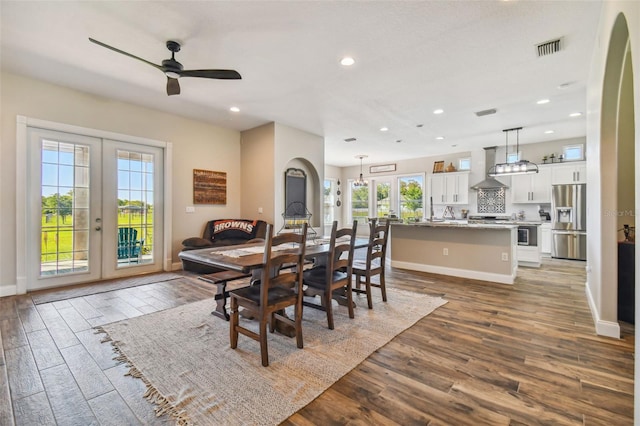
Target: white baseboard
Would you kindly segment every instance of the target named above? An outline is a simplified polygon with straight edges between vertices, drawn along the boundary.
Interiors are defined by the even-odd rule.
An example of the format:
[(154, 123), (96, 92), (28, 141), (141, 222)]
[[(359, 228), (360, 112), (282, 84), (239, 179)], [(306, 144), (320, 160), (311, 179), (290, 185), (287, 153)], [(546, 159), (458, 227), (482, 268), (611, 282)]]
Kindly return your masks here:
[(183, 269), (182, 264), (182, 262), (176, 262), (171, 264), (171, 271), (181, 270)]
[(530, 267), (536, 268), (540, 268), (541, 264), (540, 262), (533, 262), (529, 261), (519, 260), (518, 263), (519, 266)]
[(420, 264), (392, 260), (391, 265), (392, 267), (430, 273), (453, 276), (477, 280), (507, 284), (513, 284), (515, 280), (515, 274), (511, 275), (492, 273), (468, 270)]
[(596, 334), (603, 336), (608, 337), (619, 339), (620, 337), (620, 327), (618, 322), (606, 321), (600, 319), (598, 310), (597, 309), (591, 293), (590, 288), (587, 281), (585, 284), (585, 290), (587, 299), (594, 323), (596, 331)]
[(17, 295), (17, 285), (13, 284), (14, 285), (1, 285), (0, 288), (0, 297), (12, 296)]

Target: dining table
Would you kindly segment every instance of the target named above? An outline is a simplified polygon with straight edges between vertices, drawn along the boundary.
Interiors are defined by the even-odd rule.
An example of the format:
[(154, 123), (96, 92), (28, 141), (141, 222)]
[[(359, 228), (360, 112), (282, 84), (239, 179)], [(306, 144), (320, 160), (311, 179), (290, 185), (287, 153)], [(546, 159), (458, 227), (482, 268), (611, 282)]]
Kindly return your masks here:
[[(251, 274), (251, 278), (247, 284), (251, 285), (260, 279), (263, 263), (264, 243), (249, 243), (247, 244), (233, 245), (184, 251), (179, 253), (180, 259), (189, 261), (217, 268), (222, 270), (233, 271), (245, 274)], [(305, 258), (313, 260), (315, 265), (324, 263), (330, 251), (329, 238), (316, 238), (306, 242)], [(225, 290), (225, 286), (219, 286), (215, 298), (218, 304), (212, 314), (228, 320), (229, 315), (226, 310), (226, 305), (228, 292)], [(369, 243), (369, 238), (355, 238), (354, 249), (366, 248)], [(285, 334), (289, 334), (288, 330)]]

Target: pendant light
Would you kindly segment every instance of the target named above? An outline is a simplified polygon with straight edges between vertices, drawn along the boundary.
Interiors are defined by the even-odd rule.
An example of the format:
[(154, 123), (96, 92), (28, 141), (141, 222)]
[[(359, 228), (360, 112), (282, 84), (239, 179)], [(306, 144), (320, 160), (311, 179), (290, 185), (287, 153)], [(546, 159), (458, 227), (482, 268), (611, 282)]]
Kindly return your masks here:
[(505, 151), (505, 162), (496, 164), (489, 169), (488, 174), (493, 177), (499, 176), (537, 173), (539, 172), (538, 167), (536, 164), (523, 159), (512, 163), (508, 163), (508, 136), (509, 132), (515, 131), (517, 140), (516, 150), (516, 154), (519, 154), (519, 132), (523, 127), (516, 127), (518, 128), (505, 129), (502, 131), (506, 134)]
[(355, 157), (360, 159), (360, 173), (358, 179), (357, 179), (353, 182), (353, 186), (358, 187), (367, 187), (368, 185), (368, 181), (364, 179), (363, 180), (362, 165), (362, 160), (368, 156), (366, 155), (358, 155)]

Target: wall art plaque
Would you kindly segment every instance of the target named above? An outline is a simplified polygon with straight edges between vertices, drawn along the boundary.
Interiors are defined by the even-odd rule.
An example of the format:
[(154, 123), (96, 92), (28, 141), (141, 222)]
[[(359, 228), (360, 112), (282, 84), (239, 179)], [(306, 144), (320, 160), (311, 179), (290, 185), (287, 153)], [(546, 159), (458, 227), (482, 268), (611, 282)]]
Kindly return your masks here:
[(222, 205), (226, 204), (226, 188), (227, 184), (226, 172), (193, 169), (193, 200), (194, 204), (209, 204)]

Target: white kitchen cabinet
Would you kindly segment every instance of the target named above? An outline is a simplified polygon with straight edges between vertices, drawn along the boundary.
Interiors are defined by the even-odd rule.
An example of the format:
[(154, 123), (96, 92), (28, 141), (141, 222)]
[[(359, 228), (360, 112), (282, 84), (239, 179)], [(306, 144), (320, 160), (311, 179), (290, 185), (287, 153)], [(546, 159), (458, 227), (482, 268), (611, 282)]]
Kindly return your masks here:
[(541, 263), (541, 251), (539, 246), (520, 246), (520, 244), (517, 248), (517, 257), (519, 266), (540, 267)]
[(545, 255), (551, 255), (551, 223), (543, 223), (540, 227), (540, 234), (541, 238), (540, 243), (541, 249), (541, 253)]
[(429, 177), (431, 192), (431, 196), (434, 204), (468, 204), (469, 190), (469, 172), (450, 173), (434, 174)]
[(514, 175), (511, 178), (511, 185), (510, 187), (512, 203), (551, 203), (551, 168), (540, 165), (538, 174)]
[(552, 165), (552, 184), (563, 184), (582, 183), (586, 183), (586, 162), (580, 160), (579, 162), (575, 162)]

